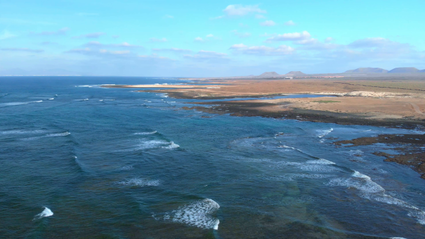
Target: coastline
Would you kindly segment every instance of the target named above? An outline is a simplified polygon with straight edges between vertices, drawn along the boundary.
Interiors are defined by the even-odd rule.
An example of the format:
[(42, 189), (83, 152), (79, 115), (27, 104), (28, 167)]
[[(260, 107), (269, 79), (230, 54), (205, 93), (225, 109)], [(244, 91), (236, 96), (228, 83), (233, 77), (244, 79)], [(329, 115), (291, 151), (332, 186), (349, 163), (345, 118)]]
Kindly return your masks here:
[[(232, 116), (249, 117), (264, 117), (290, 119), (315, 122), (332, 123), (343, 125), (364, 125), (411, 129), (425, 129), (425, 82), (402, 80), (388, 82), (381, 80), (337, 80), (333, 79), (321, 80), (302, 79), (292, 80), (278, 80), (211, 79), (194, 81), (190, 84), (176, 85), (114, 86), (112, 88), (144, 88), (138, 92), (166, 93), (170, 97), (182, 99), (200, 100), (192, 103), (199, 106), (181, 107), (185, 110), (195, 110), (215, 114), (228, 114)], [(378, 151), (373, 154), (383, 157), (385, 161), (409, 166), (425, 179), (425, 152), (422, 146), (425, 144), (425, 138), (423, 134), (399, 136), (379, 135), (375, 137), (360, 138), (345, 142), (335, 142), (335, 147), (346, 147), (379, 143), (391, 144), (399, 154), (393, 155)], [(285, 95), (295, 96), (292, 98), (284, 98)], [(406, 138), (414, 138), (414, 140), (406, 140)], [(301, 94), (301, 98), (294, 97)], [(251, 98), (246, 100), (238, 98)], [(347, 146), (343, 144), (351, 144)]]

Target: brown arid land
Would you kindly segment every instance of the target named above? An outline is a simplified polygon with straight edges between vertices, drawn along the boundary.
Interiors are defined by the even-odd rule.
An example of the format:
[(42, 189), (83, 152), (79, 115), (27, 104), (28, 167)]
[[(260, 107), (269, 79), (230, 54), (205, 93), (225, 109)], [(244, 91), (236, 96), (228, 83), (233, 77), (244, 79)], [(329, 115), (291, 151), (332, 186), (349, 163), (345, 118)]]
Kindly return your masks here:
[[(371, 78), (306, 79), (194, 79), (191, 84), (168, 85), (108, 85), (104, 87), (144, 89), (142, 91), (161, 93), (167, 93), (170, 97), (188, 99), (199, 99), (198, 106), (192, 107), (183, 107), (183, 109), (194, 109), (210, 113), (223, 114), (228, 114), (236, 116), (258, 116), (343, 124), (369, 125), (378, 126), (410, 128), (425, 128), (425, 73), (424, 76), (411, 79), (404, 76), (395, 77)], [(339, 147), (343, 144), (362, 145), (382, 142), (393, 145), (401, 152), (397, 155), (391, 155), (376, 151), (376, 155), (383, 156), (386, 160), (410, 166), (425, 178), (425, 163), (424, 152), (425, 138), (421, 135), (409, 135), (404, 137), (391, 137), (386, 135), (382, 136), (356, 139), (352, 142), (335, 142)], [(323, 95), (326, 97), (278, 98), (275, 96), (294, 95)], [(230, 98), (252, 98), (248, 100), (227, 100)], [(206, 102), (211, 99), (223, 99), (220, 101)], [(404, 140), (408, 137), (414, 140)]]

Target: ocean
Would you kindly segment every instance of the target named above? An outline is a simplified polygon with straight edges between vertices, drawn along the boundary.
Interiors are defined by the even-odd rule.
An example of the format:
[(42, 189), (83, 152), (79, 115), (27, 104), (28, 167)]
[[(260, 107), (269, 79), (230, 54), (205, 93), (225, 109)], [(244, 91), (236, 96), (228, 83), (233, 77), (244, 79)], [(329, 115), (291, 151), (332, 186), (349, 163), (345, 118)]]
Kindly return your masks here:
[(384, 144), (350, 147), (336, 147), (334, 141), (386, 134), (425, 133), (417, 130), (366, 126), (352, 126), (258, 117), (238, 117), (212, 114), (191, 110), (182, 110), (183, 106), (191, 106), (194, 100), (174, 99), (164, 94), (137, 92), (133, 89), (101, 88), (101, 84), (168, 84), (185, 82), (176, 78), (110, 77), (0, 77), (0, 238), (398, 238), (422, 238), (425, 233), (425, 181), (409, 167), (393, 163), (383, 162), (384, 158), (372, 154), (377, 151), (396, 153), (392, 147)]

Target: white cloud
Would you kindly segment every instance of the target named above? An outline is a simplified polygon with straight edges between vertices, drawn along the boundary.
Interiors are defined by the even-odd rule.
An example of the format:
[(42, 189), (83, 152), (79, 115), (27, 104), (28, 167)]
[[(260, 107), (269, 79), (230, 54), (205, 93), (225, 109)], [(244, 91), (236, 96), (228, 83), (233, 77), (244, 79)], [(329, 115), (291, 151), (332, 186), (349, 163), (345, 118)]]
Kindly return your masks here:
[(97, 38), (103, 35), (105, 35), (105, 33), (101, 32), (97, 32), (93, 33), (85, 34), (73, 37), (71, 37), (75, 39), (82, 38)]
[(211, 20), (216, 20), (224, 18), (226, 16), (216, 16), (218, 17), (213, 17), (209, 19)]
[(288, 26), (292, 26), (296, 24), (291, 20), (288, 21), (284, 23), (284, 24)]
[(92, 56), (103, 57), (131, 57), (132, 53), (128, 50), (120, 51), (114, 51), (103, 49), (94, 49), (87, 47), (86, 48), (74, 49), (70, 50), (64, 53), (74, 53)]
[(194, 40), (194, 41), (199, 42), (203, 42), (204, 40), (200, 37), (196, 37)]
[(233, 30), (232, 33), (240, 38), (244, 38), (252, 36), (250, 35), (252, 34), (247, 32), (243, 33), (236, 30)]
[(193, 51), (188, 49), (174, 48), (155, 48), (151, 50), (156, 51), (171, 52), (176, 53), (189, 53)]
[(185, 58), (198, 60), (207, 61), (215, 61), (220, 60), (218, 61), (226, 60), (230, 60), (227, 58), (227, 54), (223, 53), (216, 52), (212, 51), (201, 50), (195, 54), (189, 55), (184, 55)]
[(296, 50), (293, 48), (289, 46), (283, 45), (282, 45), (278, 47), (256, 46), (249, 46), (242, 44), (235, 44), (229, 48), (232, 50), (243, 54), (262, 55), (286, 55), (291, 54)]
[(306, 31), (304, 31), (300, 33), (298, 32), (293, 33), (289, 33), (279, 34), (279, 35), (266, 39), (269, 41), (299, 41), (309, 39), (311, 36), (311, 34)]
[(246, 5), (246, 6), (237, 4), (239, 5), (229, 5), (222, 11), (228, 16), (244, 16), (253, 13), (267, 13), (266, 11), (259, 8), (258, 5)]
[(274, 26), (277, 24), (275, 22), (271, 20), (266, 20), (268, 21), (261, 22), (260, 25), (263, 26)]
[(44, 50), (35, 49), (23, 48), (0, 48), (0, 50), (5, 51), (23, 52), (38, 53), (40, 53), (44, 51)]
[(48, 41), (43, 41), (45, 42), (40, 43), (40, 45), (57, 45), (57, 43)]
[(29, 34), (34, 35), (46, 36), (61, 35), (65, 35), (67, 31), (71, 30), (70, 29), (66, 27), (55, 31), (47, 31), (36, 33), (37, 32), (32, 32)]
[(329, 43), (333, 41), (334, 39), (331, 37), (327, 37), (325, 40), (326, 43)]
[(205, 36), (208, 38), (214, 37), (214, 35), (213, 34), (209, 34)]
[(175, 17), (171, 15), (165, 15), (164, 17), (169, 19), (173, 19)]
[(102, 49), (99, 51), (102, 53), (108, 53), (118, 55), (128, 54), (131, 52), (127, 50), (123, 51), (113, 51)]
[(86, 47), (90, 47), (101, 48), (108, 47), (125, 48), (138, 48), (143, 46), (128, 44), (130, 43), (125, 42), (117, 44), (104, 44), (96, 41), (92, 41), (83, 45)]
[(143, 59), (152, 60), (173, 60), (167, 57), (160, 56), (156, 54), (152, 54), (150, 55), (139, 55), (138, 57)]
[(153, 42), (167, 42), (167, 39), (165, 38), (150, 38), (150, 41)]
[(305, 39), (299, 40), (295, 42), (296, 44), (305, 45), (309, 45), (313, 44), (318, 43), (318, 40), (314, 38), (309, 38)]
[(0, 36), (0, 40), (2, 40), (15, 37), (17, 36), (13, 34), (6, 30), (4, 30), (2, 34)]
[(350, 44), (349, 45), (350, 47), (359, 48), (366, 48), (375, 47), (379, 47), (392, 44), (393, 42), (387, 39), (378, 37), (376, 38), (368, 38), (357, 40)]

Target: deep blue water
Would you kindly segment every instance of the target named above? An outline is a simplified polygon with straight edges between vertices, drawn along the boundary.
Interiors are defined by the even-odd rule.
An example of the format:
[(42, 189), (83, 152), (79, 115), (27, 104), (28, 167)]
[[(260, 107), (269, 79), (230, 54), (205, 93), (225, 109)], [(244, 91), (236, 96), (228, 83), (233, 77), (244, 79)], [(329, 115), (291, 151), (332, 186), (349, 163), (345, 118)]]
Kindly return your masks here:
[(100, 89), (99, 84), (135, 84), (174, 83), (176, 79), (96, 77), (1, 77), (0, 82), (0, 238), (369, 238), (389, 238), (393, 237), (422, 238), (425, 233), (425, 186), (418, 174), (406, 166), (383, 162), (383, 158), (371, 154), (382, 149), (392, 150), (385, 144), (356, 147), (335, 147), (333, 141), (381, 134), (424, 133), (410, 130), (363, 126), (348, 126), (256, 117), (234, 117), (227, 115), (216, 115), (180, 109), (190, 101), (168, 98), (162, 94), (134, 92), (130, 89)]

